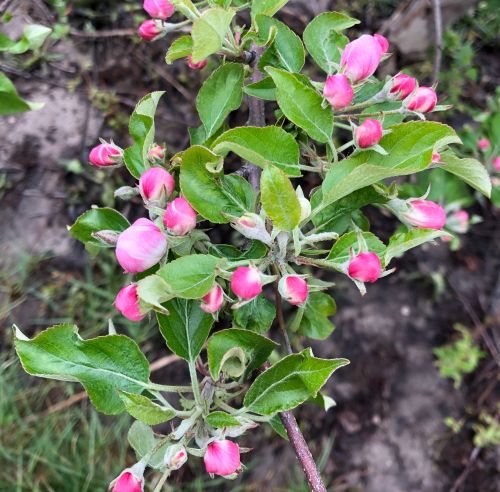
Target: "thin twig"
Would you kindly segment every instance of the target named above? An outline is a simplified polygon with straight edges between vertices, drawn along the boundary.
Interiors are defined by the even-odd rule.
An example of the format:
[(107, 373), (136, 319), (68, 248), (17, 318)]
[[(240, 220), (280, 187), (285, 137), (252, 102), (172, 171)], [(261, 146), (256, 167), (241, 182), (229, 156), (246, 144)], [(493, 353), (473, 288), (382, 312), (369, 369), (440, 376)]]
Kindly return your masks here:
[(127, 28), (125, 29), (103, 30), (97, 31), (89, 31), (89, 32), (74, 30), (70, 30), (70, 35), (76, 37), (94, 39), (102, 38), (119, 37), (128, 37), (134, 35), (137, 31), (134, 29)]
[(442, 58), (442, 32), (443, 26), (442, 21), (441, 0), (432, 0), (434, 20), (435, 36), (434, 66), (433, 69), (433, 84), (436, 84), (439, 80), (439, 75), (441, 70)]
[(474, 464), (478, 457), (481, 448), (475, 447), (472, 452), (470, 456), (469, 460), (465, 468), (457, 479), (454, 484), (450, 490), (450, 492), (457, 492), (461, 488), (468, 476), (472, 470)]
[(278, 287), (279, 283), (278, 277), (274, 283), (275, 291), (275, 299), (277, 315), (278, 323), (282, 336), (284, 340), (286, 349), (288, 354), (292, 354), (293, 350), (290, 342), (286, 328), (286, 324), (284, 319), (282, 301), (279, 291)]

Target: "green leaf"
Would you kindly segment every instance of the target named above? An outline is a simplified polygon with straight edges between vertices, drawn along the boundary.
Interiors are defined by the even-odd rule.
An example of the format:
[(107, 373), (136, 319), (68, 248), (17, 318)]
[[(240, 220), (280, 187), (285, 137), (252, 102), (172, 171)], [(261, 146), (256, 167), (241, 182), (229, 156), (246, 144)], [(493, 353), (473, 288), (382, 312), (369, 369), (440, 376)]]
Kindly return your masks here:
[(242, 64), (232, 63), (226, 63), (213, 72), (211, 76), (206, 80), (202, 86), (196, 99), (196, 107), (206, 132), (206, 138), (208, 138), (216, 132), (230, 113), (240, 107), (242, 100), (243, 93), (242, 89), (243, 85), (244, 70)]
[(130, 393), (125, 391), (119, 391), (118, 393), (124, 405), (127, 412), (133, 417), (149, 425), (156, 425), (170, 420), (175, 417), (176, 413), (172, 408), (165, 408), (160, 406), (153, 402), (148, 398), (142, 395)]
[(359, 21), (338, 12), (325, 12), (314, 18), (308, 25), (304, 31), (303, 38), (306, 47), (308, 51), (317, 64), (327, 73), (332, 73), (334, 68), (334, 64), (339, 63), (342, 51), (348, 42), (348, 38), (339, 32), (359, 23)]
[(258, 333), (264, 333), (270, 328), (276, 316), (276, 310), (274, 305), (262, 295), (255, 298), (251, 301), (233, 312), (233, 319), (235, 324), (239, 327)]
[(167, 52), (165, 60), (167, 64), (170, 64), (177, 59), (184, 58), (192, 54), (193, 42), (192, 37), (188, 35), (184, 35), (176, 39), (170, 46)]
[(328, 318), (336, 313), (336, 305), (334, 299), (326, 293), (320, 292), (313, 292), (309, 294), (300, 325), (299, 330), (300, 334), (309, 338), (320, 340), (326, 339), (334, 330), (335, 326)]
[(116, 390), (122, 390), (131, 393), (141, 393), (149, 379), (149, 364), (137, 345), (132, 339), (122, 335), (111, 335), (98, 337), (90, 340), (84, 340), (79, 336), (77, 327), (68, 323), (49, 328), (30, 340), (17, 330), (14, 343), (16, 351), (26, 372), (32, 375), (57, 380), (79, 382), (83, 385), (96, 409), (106, 414), (117, 414), (123, 412), (125, 408)]
[(175, 296), (187, 299), (199, 299), (207, 294), (214, 284), (216, 275), (215, 271), (219, 260), (215, 257), (210, 255), (196, 254), (182, 257), (168, 263), (158, 270), (157, 275), (163, 279), (169, 286)]
[(21, 54), (26, 52), (29, 50), (36, 51), (42, 46), (47, 38), (51, 34), (52, 29), (41, 25), (34, 24), (25, 26), (21, 39), (16, 42), (12, 40), (3, 34), (0, 34), (0, 51), (6, 51), (12, 54)]
[[(349, 260), (350, 250), (353, 249), (355, 253), (359, 253), (358, 238), (358, 234), (354, 231), (342, 235), (334, 244), (327, 258), (327, 259), (339, 264), (343, 264)], [(385, 244), (376, 236), (369, 232), (362, 232), (361, 234), (365, 241), (369, 251), (377, 254), (381, 259), (383, 259), (386, 248)]]
[(315, 396), (335, 370), (349, 363), (348, 359), (335, 359), (329, 360), (312, 357), (309, 349), (297, 354), (290, 355), (282, 359), (257, 377), (246, 393), (244, 400), (245, 407), (249, 410), (262, 415), (271, 415), (275, 413), (290, 410), (301, 404), (309, 398)]
[(470, 158), (461, 159), (455, 156), (448, 154), (443, 154), (439, 167), (461, 179), (473, 188), (477, 190), (489, 198), (491, 195), (491, 188), (492, 190), (491, 180), (487, 170), (478, 160)]
[(333, 113), (330, 107), (322, 108), (323, 97), (312, 88), (304, 83), (296, 74), (292, 74), (285, 71), (267, 66), (266, 70), (272, 78), (277, 88), (276, 94), (278, 103), (285, 116), (293, 123), (307, 132), (310, 137), (320, 142), (324, 143), (330, 140), (332, 135), (334, 118)]
[(290, 72), (300, 72), (304, 66), (305, 60), (305, 51), (301, 39), (287, 26), (278, 20), (259, 14), (256, 18), (260, 37), (267, 39), (272, 28), (275, 28), (276, 32), (273, 42), (263, 54), (259, 62), (259, 68), (263, 71), (266, 66), (272, 66), (278, 68), (282, 68)]
[(227, 353), (234, 353), (234, 349), (240, 349), (244, 356), (246, 364), (246, 374), (260, 367), (267, 359), (271, 353), (278, 345), (271, 340), (248, 330), (232, 328), (215, 333), (208, 341), (207, 350), (210, 373), (214, 380), (218, 380), (220, 372), (225, 362), (227, 362)]
[(218, 7), (206, 9), (201, 16), (194, 21), (191, 34), (193, 41), (193, 48), (192, 55), (194, 63), (200, 62), (212, 54), (215, 53), (221, 49), (224, 39), (235, 13), (233, 10), (226, 10)]
[(269, 423), (272, 428), (279, 436), (288, 441), (289, 439), (285, 428), (278, 414), (275, 414), (269, 421)]
[(135, 143), (130, 147), (124, 150), (124, 162), (131, 175), (138, 179), (144, 171), (148, 169), (148, 162), (147, 155), (151, 146), (154, 142), (155, 132), (154, 116), (156, 111), (159, 100), (165, 91), (156, 91), (147, 95), (140, 100), (130, 118), (129, 123), (129, 132)]
[(299, 201), (291, 182), (284, 172), (276, 167), (266, 167), (261, 176), (261, 199), (263, 208), (272, 221), (275, 227), (283, 231), (291, 231), (299, 224), (301, 213), (301, 209)]
[(257, 82), (247, 85), (243, 87), (243, 91), (250, 96), (265, 100), (272, 101), (276, 101), (276, 87), (271, 77), (266, 77), (261, 80)]
[(163, 469), (164, 465), (163, 462), (166, 448), (170, 445), (170, 441), (155, 437), (153, 430), (146, 424), (138, 420), (135, 420), (129, 430), (127, 437), (130, 445), (134, 450), (139, 460), (143, 458), (154, 449), (157, 449), (148, 460), (148, 466), (157, 469)]
[(213, 173), (206, 167), (213, 168), (223, 159), (202, 146), (194, 146), (183, 152), (180, 176), (180, 186), (183, 194), (197, 212), (205, 218), (214, 223), (226, 223), (230, 220), (225, 214), (236, 216), (241, 216), (247, 211), (254, 211), (256, 197), (249, 183), (241, 177), (236, 175), (230, 175), (226, 176), (220, 173)]
[(460, 140), (452, 128), (439, 123), (426, 121), (414, 121), (393, 126), (391, 133), (383, 137), (380, 144), (389, 154), (383, 155), (371, 150), (359, 152), (353, 156), (339, 162), (329, 170), (322, 185), (323, 201), (323, 208), (355, 191), (390, 177), (413, 174), (429, 167), (431, 163), (432, 155), (434, 149), (453, 143), (460, 143)]
[(235, 261), (246, 259), (258, 259), (262, 258), (267, 254), (268, 250), (267, 246), (259, 241), (255, 240), (251, 242), (249, 249), (243, 250), (232, 245), (220, 244), (210, 244), (209, 249), (209, 253), (220, 258), (226, 258)]
[(215, 428), (220, 428), (240, 426), (241, 422), (236, 418), (229, 414), (225, 412), (219, 411), (215, 411), (208, 414), (205, 418), (205, 422), (209, 425)]
[(18, 94), (14, 85), (6, 75), (0, 72), (0, 116), (5, 116), (42, 108), (45, 105), (42, 103), (35, 103), (24, 100)]
[(257, 15), (262, 14), (268, 16), (272, 16), (286, 4), (290, 0), (252, 0), (251, 11), (252, 18), (255, 18)]
[(385, 265), (388, 265), (393, 258), (400, 256), (405, 252), (411, 249), (419, 246), (427, 242), (432, 241), (437, 238), (448, 235), (445, 231), (429, 229), (412, 229), (411, 231), (396, 234), (390, 239), (384, 255), (385, 261)]
[(153, 274), (154, 275), (149, 275), (137, 282), (137, 294), (141, 302), (159, 310), (162, 312), (164, 311), (162, 304), (175, 296), (171, 288), (159, 275)]
[(170, 350), (187, 361), (194, 361), (199, 354), (207, 338), (214, 321), (213, 317), (200, 309), (198, 301), (182, 299), (175, 299), (164, 304), (164, 306), (171, 313), (168, 316), (158, 313), (157, 316), (161, 332)]
[(241, 127), (232, 129), (224, 133), (215, 140), (212, 145), (213, 151), (218, 154), (225, 156), (231, 151), (235, 153), (242, 158), (264, 169), (270, 165), (278, 167), (290, 176), (300, 176), (299, 161), (299, 157), (300, 153), (298, 144), (293, 136), (281, 128), (274, 126), (261, 127)]
[(81, 214), (69, 230), (69, 233), (75, 238), (84, 244), (89, 243), (95, 246), (106, 247), (103, 243), (92, 236), (93, 233), (104, 230), (110, 230), (119, 233), (123, 231), (131, 225), (124, 216), (115, 210), (110, 208), (93, 208)]

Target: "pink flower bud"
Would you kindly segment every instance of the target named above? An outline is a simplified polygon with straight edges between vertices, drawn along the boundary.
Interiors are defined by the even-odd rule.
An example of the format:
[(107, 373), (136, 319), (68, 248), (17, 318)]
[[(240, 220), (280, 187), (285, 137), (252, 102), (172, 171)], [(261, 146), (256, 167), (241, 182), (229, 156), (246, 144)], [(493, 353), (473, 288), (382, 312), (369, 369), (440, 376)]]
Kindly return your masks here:
[(142, 22), (138, 30), (138, 32), (141, 38), (146, 41), (151, 41), (163, 31), (157, 26), (157, 23), (151, 19)]
[(144, 9), (151, 17), (164, 20), (170, 17), (174, 13), (175, 9), (174, 5), (170, 1), (166, 0), (144, 0), (143, 7)]
[(359, 253), (357, 256), (350, 260), (348, 267), (348, 273), (350, 277), (361, 282), (368, 282), (373, 283), (380, 277), (381, 271), (381, 263), (379, 258), (374, 252), (368, 252), (366, 253)]
[(264, 219), (258, 214), (248, 212), (231, 222), (232, 226), (243, 235), (248, 238), (258, 240), (266, 244), (270, 245), (272, 241), (271, 237), (266, 228)]
[(407, 202), (410, 207), (410, 211), (404, 214), (404, 218), (412, 225), (418, 228), (427, 228), (439, 230), (446, 224), (446, 213), (443, 207), (432, 201), (418, 199)]
[(382, 51), (382, 54), (388, 53), (387, 52), (389, 48), (389, 41), (382, 35), (378, 34), (374, 34), (373, 36), (376, 40), (378, 43)]
[(352, 83), (356, 83), (369, 77), (375, 72), (380, 62), (381, 57), (383, 53), (381, 43), (373, 36), (366, 34), (347, 44), (342, 54), (340, 64), (344, 69), (344, 73), (348, 76)]
[(202, 302), (200, 307), (204, 312), (209, 313), (214, 313), (218, 311), (222, 306), (224, 301), (223, 290), (221, 286), (216, 283), (208, 293), (202, 298)]
[(499, 157), (495, 157), (492, 162), (492, 165), (494, 170), (500, 172), (500, 155)]
[(342, 74), (337, 74), (328, 77), (324, 85), (323, 95), (331, 105), (334, 110), (340, 110), (349, 106), (352, 101), (354, 94), (353, 89), (346, 75)]
[(139, 300), (137, 290), (137, 284), (130, 284), (130, 285), (123, 287), (118, 293), (115, 300), (115, 308), (124, 316), (130, 320), (137, 322), (143, 319), (145, 315), (140, 311)]
[(184, 446), (180, 445), (173, 445), (168, 448), (165, 454), (164, 462), (165, 467), (171, 470), (176, 470), (180, 469), (187, 460), (188, 456), (187, 452)]
[(447, 221), (447, 225), (452, 231), (463, 234), (467, 232), (469, 228), (469, 221), (470, 217), (468, 212), (464, 210), (458, 210), (449, 217)]
[(433, 110), (437, 103), (437, 95), (433, 88), (422, 86), (416, 90), (414, 94), (411, 98), (407, 106), (409, 110), (424, 113), (428, 112)]
[(194, 63), (192, 57), (190, 54), (187, 58), (188, 61), (187, 61), (189, 68), (194, 69), (203, 69), (207, 64), (207, 59), (202, 60), (199, 62)]
[(279, 284), (279, 291), (282, 297), (286, 299), (290, 304), (295, 305), (300, 305), (304, 304), (307, 299), (309, 289), (306, 281), (302, 278), (298, 276), (293, 275), (289, 275), (281, 278)]
[(439, 163), (441, 161), (441, 157), (439, 153), (438, 152), (434, 152), (432, 155), (432, 163)]
[(112, 492), (143, 492), (144, 488), (144, 479), (142, 474), (139, 476), (134, 473), (133, 469), (125, 469), (110, 485), (114, 486), (113, 487)]
[(238, 267), (234, 272), (231, 279), (231, 289), (238, 297), (246, 300), (250, 300), (259, 295), (262, 291), (262, 282), (259, 269), (252, 267)]
[(486, 138), (482, 138), (479, 140), (477, 145), (480, 150), (485, 151), (490, 147), (490, 141)]
[(354, 130), (354, 137), (358, 146), (361, 148), (366, 148), (370, 147), (379, 143), (381, 139), (383, 134), (383, 130), (380, 121), (373, 119), (365, 119), (363, 123)]
[(141, 194), (145, 200), (160, 202), (164, 201), (173, 193), (175, 186), (175, 181), (168, 171), (159, 167), (153, 167), (144, 172), (141, 176), (139, 182), (139, 187)]
[(165, 157), (165, 153), (166, 149), (159, 145), (152, 146), (148, 153), (148, 158), (153, 161), (163, 161)]
[(404, 99), (414, 91), (416, 86), (416, 79), (404, 73), (400, 73), (393, 77), (392, 82), (392, 86), (390, 90), (391, 94), (396, 94), (396, 99), (400, 100)]
[(167, 248), (167, 242), (165, 237), (159, 228), (151, 221), (145, 218), (142, 218), (137, 220), (128, 228), (119, 235), (116, 246), (116, 256), (119, 263), (127, 273), (136, 273), (144, 271), (153, 266), (164, 256)]
[(182, 236), (187, 234), (196, 227), (196, 220), (197, 214), (186, 199), (182, 197), (178, 197), (168, 204), (163, 220), (164, 225), (166, 226), (171, 233), (177, 236)]
[(229, 440), (221, 440), (219, 441), (214, 441), (208, 445), (204, 457), (204, 461), (207, 473), (223, 476), (231, 475), (239, 470), (241, 465), (240, 458), (240, 453), (239, 446), (235, 443)]
[(90, 151), (89, 158), (89, 162), (93, 165), (101, 167), (116, 165), (118, 162), (118, 156), (121, 156), (122, 150), (118, 147), (112, 144), (107, 143), (103, 143), (96, 146)]

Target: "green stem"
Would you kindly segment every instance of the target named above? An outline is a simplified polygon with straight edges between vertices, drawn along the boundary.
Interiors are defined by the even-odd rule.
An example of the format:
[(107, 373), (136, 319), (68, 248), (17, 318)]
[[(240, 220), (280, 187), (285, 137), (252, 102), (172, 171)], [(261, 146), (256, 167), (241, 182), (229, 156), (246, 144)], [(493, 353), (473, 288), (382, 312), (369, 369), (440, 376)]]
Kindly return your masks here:
[(337, 122), (334, 122), (334, 126), (336, 126), (343, 129), (348, 130), (352, 130), (352, 127), (350, 125)]
[(156, 486), (153, 492), (161, 492), (162, 489), (171, 472), (171, 470), (170, 469), (166, 469), (163, 474)]
[(188, 365), (189, 365), (189, 369), (191, 380), (193, 393), (196, 404), (201, 408), (202, 408), (202, 402), (198, 378), (196, 372), (195, 362), (194, 361), (190, 361)]
[(174, 393), (185, 393), (192, 392), (192, 386), (176, 386), (157, 384), (151, 382), (147, 383), (137, 382), (145, 388), (160, 391)]
[(346, 143), (337, 149), (337, 150), (339, 153), (346, 149), (350, 147), (354, 144), (354, 140), (350, 140), (350, 141)]
[(338, 119), (342, 119), (357, 118), (361, 117), (365, 118), (381, 116), (382, 115), (395, 114), (399, 114), (401, 113), (400, 109), (394, 109), (396, 110), (381, 111), (377, 113), (364, 113), (346, 114), (336, 115), (337, 120)]

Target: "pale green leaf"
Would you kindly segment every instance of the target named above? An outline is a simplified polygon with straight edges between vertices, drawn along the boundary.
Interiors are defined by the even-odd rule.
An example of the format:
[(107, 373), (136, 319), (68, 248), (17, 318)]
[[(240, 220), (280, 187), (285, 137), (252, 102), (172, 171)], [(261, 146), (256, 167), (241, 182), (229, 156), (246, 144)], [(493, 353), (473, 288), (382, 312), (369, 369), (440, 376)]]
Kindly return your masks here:
[(432, 241), (437, 238), (448, 235), (445, 231), (430, 229), (412, 229), (411, 231), (396, 234), (392, 236), (387, 247), (384, 255), (385, 261), (385, 265), (388, 265), (393, 258), (400, 256), (405, 252), (411, 249), (419, 246), (427, 242)]
[(439, 167), (463, 180), (463, 181), (489, 198), (491, 195), (492, 186), (490, 177), (484, 165), (476, 159), (468, 158), (461, 159), (455, 156), (448, 154), (443, 154)]
[(165, 408), (160, 406), (153, 402), (148, 398), (142, 395), (130, 393), (125, 391), (119, 391), (118, 393), (124, 405), (127, 412), (133, 417), (149, 425), (154, 425), (169, 421), (177, 414), (172, 408)]
[(240, 426), (241, 422), (235, 417), (225, 412), (219, 411), (215, 411), (208, 414), (205, 418), (205, 422), (209, 425), (215, 428), (220, 428)]
[(167, 64), (171, 64), (175, 60), (189, 56), (192, 52), (193, 42), (192, 37), (188, 35), (184, 35), (176, 39), (169, 47), (166, 56), (165, 60)]

